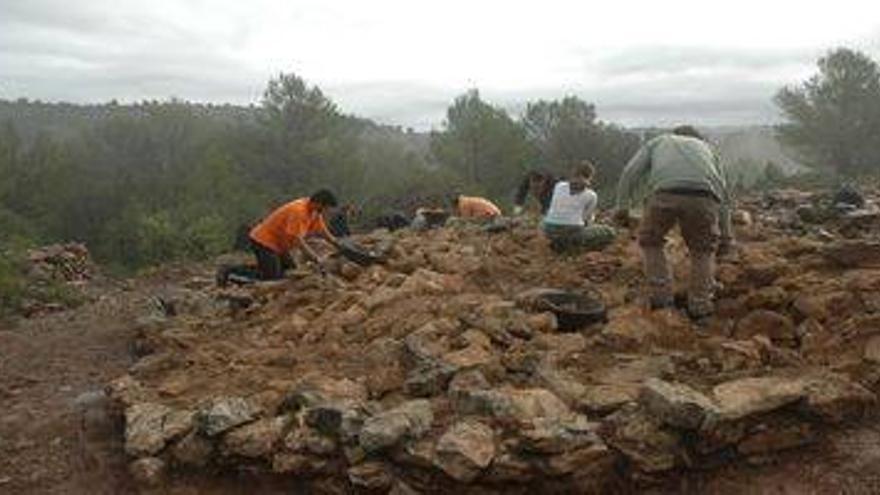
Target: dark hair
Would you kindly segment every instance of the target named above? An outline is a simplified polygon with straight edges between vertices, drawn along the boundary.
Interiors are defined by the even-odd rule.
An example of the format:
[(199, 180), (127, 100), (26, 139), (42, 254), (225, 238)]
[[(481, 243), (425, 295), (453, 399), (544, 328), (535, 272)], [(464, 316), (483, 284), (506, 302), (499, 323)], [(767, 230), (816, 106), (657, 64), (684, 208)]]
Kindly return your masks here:
[(693, 126), (689, 125), (683, 125), (675, 127), (671, 132), (676, 135), (697, 138), (695, 139), (706, 140)]
[(321, 189), (313, 193), (310, 197), (310, 201), (321, 205), (325, 207), (335, 207), (339, 204), (336, 197), (329, 189)]
[(584, 159), (574, 166), (572, 170), (572, 173), (574, 176), (583, 177), (587, 179), (591, 179), (595, 173), (595, 167), (590, 160)]

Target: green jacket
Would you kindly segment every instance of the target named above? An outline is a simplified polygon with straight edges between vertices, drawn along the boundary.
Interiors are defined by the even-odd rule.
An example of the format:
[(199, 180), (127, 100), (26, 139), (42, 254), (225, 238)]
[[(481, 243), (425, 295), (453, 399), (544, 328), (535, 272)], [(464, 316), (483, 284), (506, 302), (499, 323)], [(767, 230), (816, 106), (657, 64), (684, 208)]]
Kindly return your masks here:
[(628, 210), (636, 206), (640, 206), (648, 196), (660, 190), (677, 189), (692, 189), (709, 191), (720, 200), (721, 206), (720, 225), (722, 240), (729, 241), (733, 239), (730, 218), (732, 206), (732, 198), (718, 157), (707, 143), (695, 138), (669, 134), (665, 134), (647, 141), (629, 162), (622, 173), (618, 186), (617, 197), (617, 209)]

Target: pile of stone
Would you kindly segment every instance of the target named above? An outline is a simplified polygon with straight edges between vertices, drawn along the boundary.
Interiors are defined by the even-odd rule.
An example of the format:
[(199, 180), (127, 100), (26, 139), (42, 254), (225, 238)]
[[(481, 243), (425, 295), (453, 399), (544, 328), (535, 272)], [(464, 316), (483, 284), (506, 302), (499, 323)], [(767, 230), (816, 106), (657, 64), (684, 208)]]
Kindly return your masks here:
[(93, 272), (93, 266), (90, 260), (88, 249), (83, 243), (67, 243), (65, 244), (55, 244), (33, 249), (28, 252), (27, 259), (30, 264), (31, 278), (43, 280), (47, 279), (66, 282), (81, 282), (91, 279)]
[[(825, 434), (875, 412), (880, 380), (880, 268), (871, 261), (872, 238), (830, 241), (780, 234), (764, 212), (739, 223), (742, 244), (739, 258), (721, 263), (718, 313), (705, 327), (697, 327), (677, 310), (648, 311), (635, 298), (641, 278), (638, 250), (625, 233), (605, 252), (558, 258), (534, 228), (518, 225), (503, 234), (489, 234), (466, 224), (424, 232), (375, 233), (358, 239), (365, 245), (390, 245), (387, 264), (363, 267), (338, 259), (324, 278), (304, 268), (287, 281), (230, 289), (187, 289), (190, 295), (174, 314), (139, 324), (137, 347), (142, 358), (109, 387), (111, 396), (126, 420), (125, 443), (133, 475), (147, 483), (159, 483), (167, 471), (229, 468), (312, 480), (315, 491), (333, 493), (445, 493), (462, 488), (478, 493), (597, 493), (668, 482), (692, 469), (708, 469), (732, 462), (766, 463), (787, 450), (822, 442)], [(598, 293), (608, 308), (608, 321), (561, 333), (554, 314), (528, 303), (528, 289), (554, 287)], [(671, 257), (678, 275), (687, 264), (682, 243), (674, 240)]]

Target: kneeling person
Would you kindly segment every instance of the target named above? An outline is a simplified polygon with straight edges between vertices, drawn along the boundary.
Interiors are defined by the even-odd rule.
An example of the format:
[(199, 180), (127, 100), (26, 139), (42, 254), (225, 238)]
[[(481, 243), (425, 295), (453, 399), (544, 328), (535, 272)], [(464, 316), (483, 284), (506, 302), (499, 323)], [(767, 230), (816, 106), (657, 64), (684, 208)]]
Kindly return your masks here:
[(218, 274), (218, 283), (223, 286), (232, 277), (245, 281), (262, 280), (275, 280), (283, 278), (285, 271), (296, 267), (290, 252), (294, 249), (300, 249), (323, 270), (325, 260), (313, 250), (306, 239), (310, 235), (316, 235), (326, 240), (337, 249), (341, 248), (339, 241), (329, 231), (323, 217), (325, 210), (337, 206), (337, 201), (332, 192), (322, 189), (308, 197), (296, 199), (276, 209), (249, 231), (250, 247), (254, 254), (257, 262), (256, 270), (250, 267), (223, 267)]
[(594, 166), (586, 160), (574, 169), (568, 181), (558, 181), (554, 187), (549, 207), (542, 223), (542, 228), (551, 242), (551, 247), (557, 252), (571, 249), (587, 251), (600, 250), (612, 243), (615, 237), (615, 231), (611, 227), (593, 223), (598, 203), (598, 195), (588, 187), (594, 172)]

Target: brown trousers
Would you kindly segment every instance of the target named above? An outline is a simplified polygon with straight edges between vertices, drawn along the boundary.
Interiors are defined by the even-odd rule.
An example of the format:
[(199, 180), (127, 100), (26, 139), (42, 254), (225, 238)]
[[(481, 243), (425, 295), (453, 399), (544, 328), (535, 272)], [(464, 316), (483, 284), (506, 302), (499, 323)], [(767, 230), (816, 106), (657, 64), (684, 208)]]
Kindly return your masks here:
[(647, 202), (639, 234), (639, 243), (642, 248), (645, 273), (649, 286), (650, 296), (652, 304), (661, 306), (671, 304), (673, 298), (672, 287), (672, 278), (664, 250), (666, 235), (677, 223), (689, 251), (691, 263), (688, 298), (688, 308), (692, 315), (706, 315), (713, 311), (712, 296), (714, 281), (714, 271), (715, 255), (720, 235), (718, 223), (720, 210), (719, 202), (708, 196), (689, 195), (659, 191), (652, 195)]

